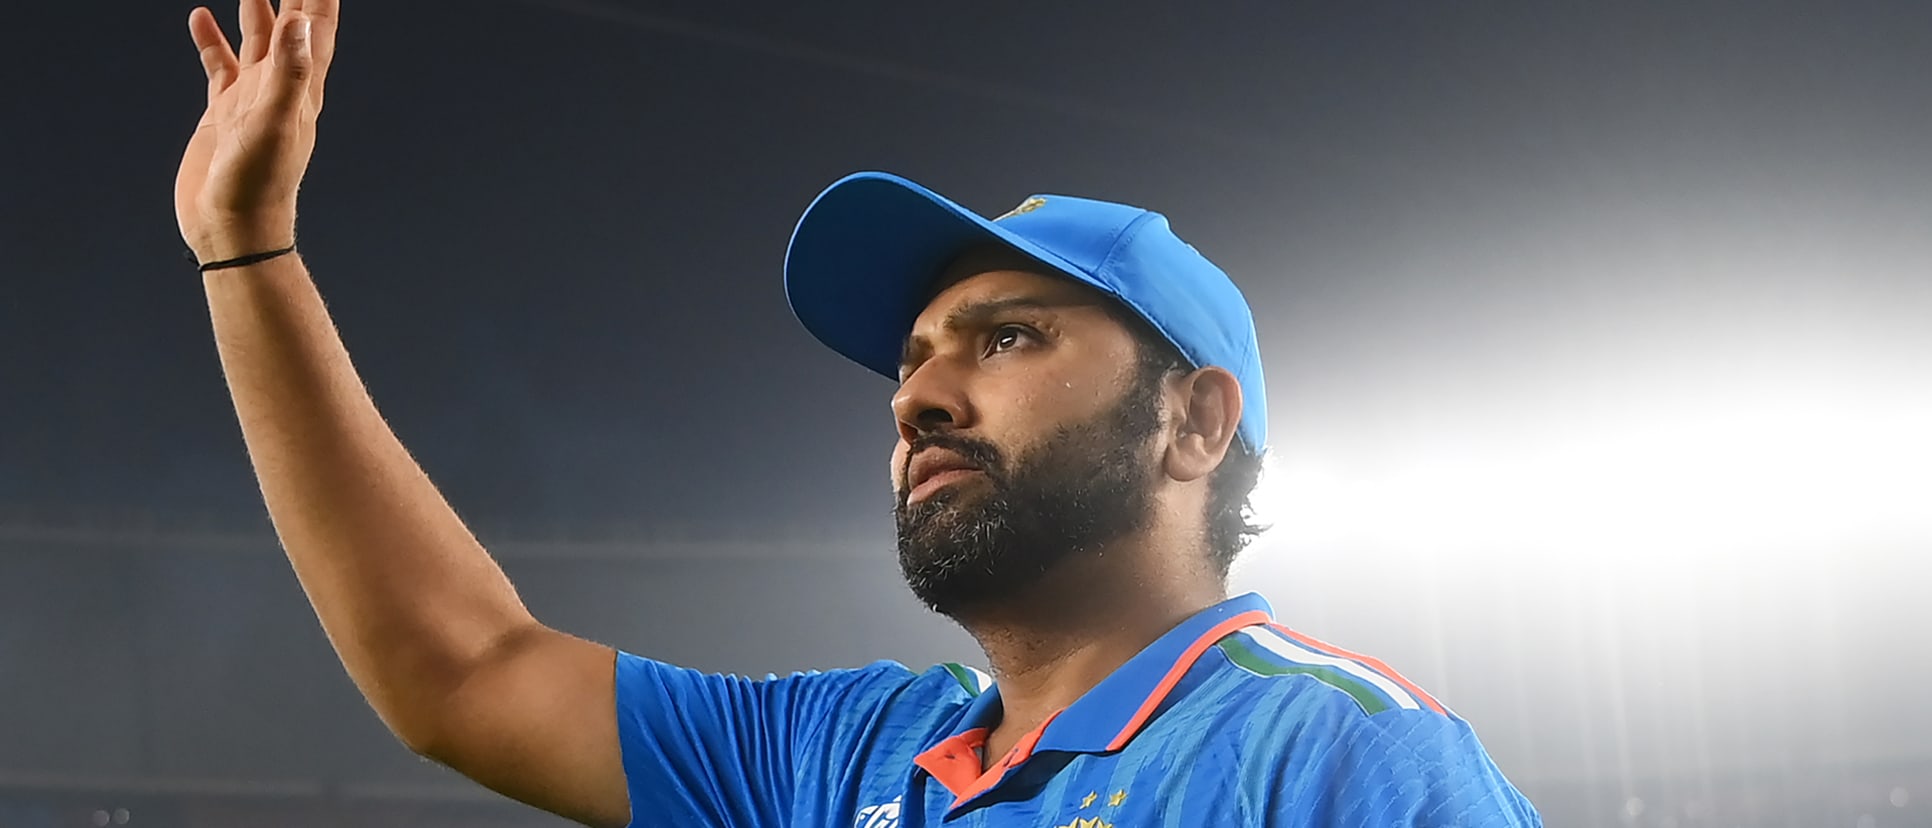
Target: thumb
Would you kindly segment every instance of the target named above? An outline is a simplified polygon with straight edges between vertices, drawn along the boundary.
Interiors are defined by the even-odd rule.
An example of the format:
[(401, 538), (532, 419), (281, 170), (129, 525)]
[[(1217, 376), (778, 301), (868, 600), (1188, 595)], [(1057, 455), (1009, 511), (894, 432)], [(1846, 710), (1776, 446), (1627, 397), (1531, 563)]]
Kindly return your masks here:
[(313, 59), (310, 42), (311, 20), (299, 11), (290, 10), (284, 13), (277, 32), (270, 58), (274, 65), (274, 78), (270, 83), (270, 104), (279, 109), (299, 106), (307, 90), (310, 76), (313, 71)]

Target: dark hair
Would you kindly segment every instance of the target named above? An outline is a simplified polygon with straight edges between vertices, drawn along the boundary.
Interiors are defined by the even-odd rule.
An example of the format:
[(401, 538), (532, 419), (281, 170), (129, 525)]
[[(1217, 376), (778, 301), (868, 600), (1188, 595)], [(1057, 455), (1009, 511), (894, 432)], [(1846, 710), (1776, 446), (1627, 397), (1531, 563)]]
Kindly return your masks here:
[[(1236, 557), (1268, 526), (1257, 521), (1250, 499), (1263, 467), (1260, 450), (1247, 448), (1238, 439), (1231, 444), (1221, 464), (1210, 474), (1205, 536), (1208, 556), (1216, 574), (1225, 580)], [(1162, 336), (1141, 319), (1123, 309), (1116, 309), (1112, 312), (1134, 337), (1138, 351), (1135, 382), (1144, 390), (1152, 391), (1169, 376), (1193, 370), (1193, 366)]]

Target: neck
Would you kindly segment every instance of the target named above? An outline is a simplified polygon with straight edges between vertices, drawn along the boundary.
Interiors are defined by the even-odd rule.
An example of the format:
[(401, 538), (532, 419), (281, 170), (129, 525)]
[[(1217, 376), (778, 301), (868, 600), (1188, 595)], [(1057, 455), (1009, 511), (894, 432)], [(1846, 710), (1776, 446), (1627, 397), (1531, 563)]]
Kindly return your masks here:
[(1079, 698), (1148, 645), (1192, 615), (1224, 599), (1225, 586), (1194, 556), (1175, 555), (1173, 546), (1154, 543), (1151, 538), (1127, 538), (1092, 554), (1065, 562), (1006, 601), (959, 615), (958, 620), (981, 645), (999, 687), (1004, 715), (987, 740), (986, 762), (994, 762), (1025, 734)]

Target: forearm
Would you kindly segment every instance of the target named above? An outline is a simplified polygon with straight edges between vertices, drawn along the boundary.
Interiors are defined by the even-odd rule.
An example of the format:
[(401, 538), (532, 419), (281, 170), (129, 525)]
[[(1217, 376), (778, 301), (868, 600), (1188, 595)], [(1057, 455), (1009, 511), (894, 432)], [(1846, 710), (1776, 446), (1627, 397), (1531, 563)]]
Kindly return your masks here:
[[(587, 824), (618, 826), (631, 821), (618, 735), (612, 650), (541, 626), (528, 614), (505, 577), (388, 428), (364, 389), (299, 256), (283, 255), (257, 264), (217, 269), (204, 277), (218, 349), (263, 496), (293, 567), (348, 672), (386, 724), (410, 747), (511, 796)], [(208, 104), (183, 154), (175, 185), (175, 213), (182, 235), (201, 263), (222, 262), (285, 248), (293, 237), (298, 189), (314, 147), (316, 120), (336, 42), (337, 0), (242, 0), (239, 52), (206, 7), (190, 12), (189, 29), (208, 81)]]
[(350, 675), (391, 729), (414, 748), (436, 739), (442, 703), (480, 663), (536, 624), (503, 574), (386, 425), (363, 386), (300, 258), (288, 255), (256, 266), (212, 272), (204, 277), (218, 349), (245, 439), (270, 515), (293, 568)]

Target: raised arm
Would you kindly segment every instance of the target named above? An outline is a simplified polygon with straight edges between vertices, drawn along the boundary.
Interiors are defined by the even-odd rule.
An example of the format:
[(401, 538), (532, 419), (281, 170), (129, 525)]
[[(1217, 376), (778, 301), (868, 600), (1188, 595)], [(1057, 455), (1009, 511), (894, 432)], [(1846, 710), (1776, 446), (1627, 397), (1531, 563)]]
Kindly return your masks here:
[[(592, 825), (624, 825), (630, 812), (616, 734), (612, 650), (544, 627), (530, 615), (503, 574), (387, 426), (362, 385), (299, 255), (285, 254), (257, 263), (211, 270), (203, 277), (218, 349), (260, 487), (287, 555), (344, 666), (384, 722), (406, 745), (510, 796)], [(234, 51), (210, 11), (197, 8), (189, 25), (209, 80), (208, 108), (185, 152), (176, 187), (177, 216), (184, 238), (203, 263), (230, 261), (293, 246), (296, 192), (309, 160), (337, 29), (338, 0), (286, 0), (279, 14), (267, 0), (241, 0), (241, 50)]]

